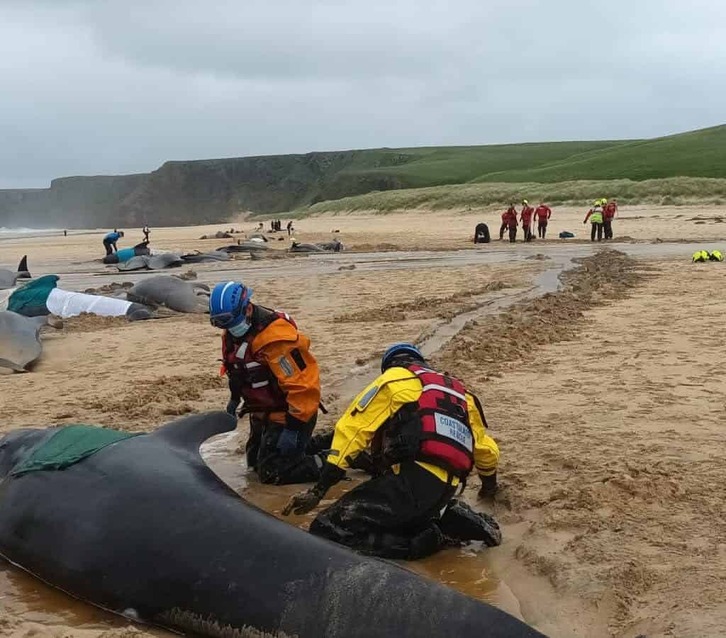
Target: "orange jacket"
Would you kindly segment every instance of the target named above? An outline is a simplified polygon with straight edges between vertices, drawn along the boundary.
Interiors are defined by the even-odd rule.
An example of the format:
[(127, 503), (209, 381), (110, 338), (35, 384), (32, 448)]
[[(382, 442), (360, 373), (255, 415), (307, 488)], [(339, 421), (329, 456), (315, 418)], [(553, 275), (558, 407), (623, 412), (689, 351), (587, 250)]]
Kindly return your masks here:
[[(228, 376), (245, 375), (242, 362), (247, 361), (260, 365), (262, 369), (254, 370), (256, 385), (260, 385), (268, 377), (272, 385), (269, 391), (272, 395), (277, 394), (277, 388), (284, 396), (287, 406), (286, 412), (270, 412), (269, 419), (284, 424), (286, 413), (302, 422), (308, 422), (318, 411), (321, 395), (318, 364), (310, 351), (310, 339), (298, 331), (295, 325), (282, 317), (278, 317), (252, 335), (250, 340), (243, 338), (239, 343), (237, 358), (240, 362), (237, 371), (225, 365)], [(244, 400), (246, 394), (258, 393), (260, 389), (243, 384), (241, 393)], [(243, 351), (245, 343), (248, 347)]]

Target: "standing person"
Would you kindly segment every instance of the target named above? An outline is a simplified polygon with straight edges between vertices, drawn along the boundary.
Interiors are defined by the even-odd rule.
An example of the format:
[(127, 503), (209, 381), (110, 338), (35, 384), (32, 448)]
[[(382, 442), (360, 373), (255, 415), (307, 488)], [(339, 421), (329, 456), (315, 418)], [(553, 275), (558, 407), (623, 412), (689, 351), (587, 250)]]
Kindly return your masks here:
[(612, 223), (617, 213), (617, 205), (615, 200), (611, 200), (608, 202), (604, 199), (603, 218), (604, 237), (607, 241), (613, 238)]
[[(255, 471), (263, 484), (286, 484), (310, 482), (318, 479), (323, 463), (320, 457), (304, 454), (315, 425), (320, 401), (319, 366), (310, 351), (310, 339), (298, 330), (294, 321), (286, 314), (251, 303), (252, 289), (239, 282), (217, 283), (210, 296), (209, 306), (211, 324), (224, 330), (222, 338), (223, 373), (227, 375), (231, 394), (226, 412), (239, 416), (250, 414), (250, 435), (246, 445), (247, 466)], [(242, 410), (238, 413), (238, 408), (243, 400)]]
[(527, 200), (522, 200), (522, 209), (520, 215), (520, 222), (521, 220), (524, 236), (524, 240), (527, 242), (531, 241), (533, 236), (531, 232), (531, 226), (534, 209), (529, 205)]
[(413, 560), (432, 554), (453, 541), (482, 540), (489, 546), (500, 545), (501, 534), (495, 520), (453, 499), (457, 489), (474, 468), (481, 478), (480, 498), (492, 498), (496, 490), (499, 451), (495, 441), (486, 434), (486, 421), (479, 401), (459, 380), (430, 368), (419, 350), (411, 344), (399, 343), (387, 348), (381, 362), (382, 374), (359, 394), (336, 424), (331, 449), (318, 483), (312, 488), (293, 497), (282, 512), (303, 514), (315, 508), (330, 488), (341, 480), (351, 466), (361, 467), (356, 460), (370, 445), (380, 460), (381, 473), (344, 494), (338, 501), (319, 513), (310, 526), (310, 532), (368, 554), (389, 558)]
[(538, 238), (545, 239), (548, 222), (551, 216), (552, 212), (550, 208), (542, 202), (540, 203), (534, 212), (534, 216), (537, 220), (538, 224), (537, 226), (538, 234)]
[(103, 243), (107, 255), (111, 254), (118, 251), (117, 246), (117, 242), (120, 238), (124, 236), (124, 232), (115, 230), (104, 236)]
[(503, 239), (505, 229), (508, 229), (509, 237), (509, 241), (513, 244), (516, 240), (517, 228), (518, 224), (517, 217), (517, 212), (513, 202), (506, 211), (501, 215), (502, 223), (500, 230), (500, 240)]
[(145, 225), (142, 231), (144, 235), (144, 243), (149, 243), (150, 239), (149, 241), (150, 230), (148, 226), (149, 225)]
[(591, 225), (591, 241), (595, 241), (597, 235), (597, 242), (602, 241), (603, 229), (603, 216), (601, 202), (603, 200), (597, 200), (592, 208), (588, 212), (582, 224), (586, 224), (589, 218)]
[(293, 221), (291, 220), (287, 223), (286, 227), (289, 238), (290, 237), (294, 229), (293, 226)]

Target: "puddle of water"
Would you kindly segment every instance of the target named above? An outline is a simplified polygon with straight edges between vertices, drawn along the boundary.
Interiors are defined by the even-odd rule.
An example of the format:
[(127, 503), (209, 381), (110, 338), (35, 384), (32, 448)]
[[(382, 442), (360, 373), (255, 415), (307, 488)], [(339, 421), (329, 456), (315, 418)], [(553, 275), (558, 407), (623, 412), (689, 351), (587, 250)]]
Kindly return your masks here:
[[(45, 584), (36, 578), (2, 560), (0, 564), (0, 591), (4, 593), (0, 598), (0, 611), (11, 610), (12, 616), (23, 622), (37, 623), (47, 626), (73, 627), (79, 629), (105, 631), (128, 627), (129, 621), (87, 604)], [(173, 635), (164, 631), (144, 627), (145, 631), (155, 636), (163, 637)]]
[(500, 579), (492, 567), (487, 551), (479, 542), (469, 547), (461, 549), (448, 549), (426, 559), (408, 564), (407, 567), (413, 571), (438, 581), (473, 598), (482, 600), (499, 608), (524, 621), (520, 603), (507, 584)]
[(248, 471), (244, 463), (244, 455), (237, 452), (241, 445), (244, 445), (244, 439), (237, 429), (235, 431), (216, 436), (201, 445), (200, 452), (208, 466), (234, 490), (241, 493), (248, 488)]

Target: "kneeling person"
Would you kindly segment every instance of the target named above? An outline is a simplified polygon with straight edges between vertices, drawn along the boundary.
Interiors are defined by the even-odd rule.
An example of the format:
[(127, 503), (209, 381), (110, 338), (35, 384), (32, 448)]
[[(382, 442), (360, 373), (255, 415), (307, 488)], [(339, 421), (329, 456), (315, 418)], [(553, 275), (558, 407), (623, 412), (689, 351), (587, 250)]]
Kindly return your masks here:
[(498, 525), (491, 517), (478, 513), (453, 498), (458, 488), (475, 466), (482, 480), (481, 497), (492, 496), (496, 489), (496, 471), (499, 455), (497, 444), (486, 433), (484, 416), (479, 401), (456, 379), (430, 369), (419, 350), (410, 344), (395, 344), (386, 351), (381, 363), (382, 374), (357, 397), (336, 425), (332, 445), (320, 479), (313, 488), (292, 498), (283, 512), (300, 514), (312, 511), (333, 485), (340, 481), (359, 455), (370, 448), (383, 459), (384, 468), (381, 474), (357, 486), (317, 516), (310, 526), (310, 532), (348, 546), (363, 553), (397, 559), (416, 559), (432, 554), (453, 541), (481, 540), (491, 547), (502, 542)]
[(210, 320), (213, 326), (224, 329), (222, 337), (223, 373), (227, 374), (231, 396), (226, 409), (231, 414), (237, 414), (240, 403), (244, 401), (240, 415), (250, 414), (250, 435), (246, 445), (247, 465), (256, 471), (262, 483), (281, 484), (312, 482), (318, 480), (323, 463), (321, 458), (305, 453), (315, 425), (320, 401), (319, 366), (310, 351), (310, 339), (298, 331), (294, 321), (286, 314), (251, 303), (252, 289), (238, 282), (217, 283), (210, 296)]

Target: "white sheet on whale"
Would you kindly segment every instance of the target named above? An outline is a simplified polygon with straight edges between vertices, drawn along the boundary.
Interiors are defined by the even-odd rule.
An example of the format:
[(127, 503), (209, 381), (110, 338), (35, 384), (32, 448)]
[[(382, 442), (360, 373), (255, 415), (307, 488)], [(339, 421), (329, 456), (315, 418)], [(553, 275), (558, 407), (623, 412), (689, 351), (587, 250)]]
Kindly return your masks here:
[(63, 318), (73, 317), (85, 312), (101, 316), (124, 316), (131, 305), (129, 301), (107, 297), (67, 291), (55, 288), (50, 293), (46, 302), (49, 311), (54, 314)]

